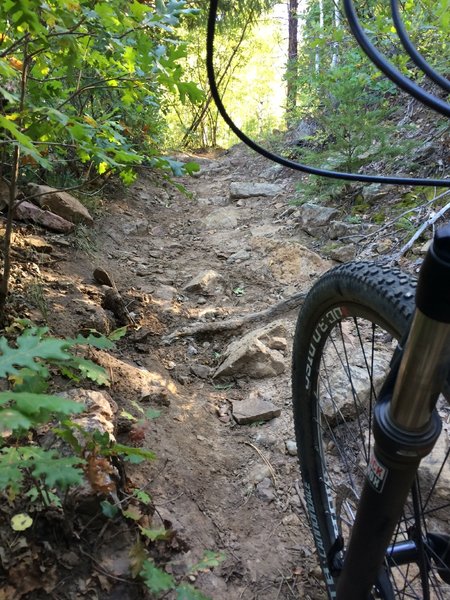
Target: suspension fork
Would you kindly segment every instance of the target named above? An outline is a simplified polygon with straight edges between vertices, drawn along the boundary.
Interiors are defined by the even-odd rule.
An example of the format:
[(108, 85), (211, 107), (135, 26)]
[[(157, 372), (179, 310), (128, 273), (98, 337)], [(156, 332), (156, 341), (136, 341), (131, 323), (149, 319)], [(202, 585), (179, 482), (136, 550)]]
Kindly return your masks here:
[(396, 374), (388, 377), (374, 411), (374, 444), (349, 544), (337, 585), (337, 600), (367, 600), (382, 570), (387, 549), (403, 510), (408, 495), (413, 485), (421, 459), (430, 453), (441, 431), (441, 422), (435, 408), (439, 394), (447, 377), (450, 360), (450, 224), (438, 230), (421, 268), (416, 296), (416, 309), (404, 351)]

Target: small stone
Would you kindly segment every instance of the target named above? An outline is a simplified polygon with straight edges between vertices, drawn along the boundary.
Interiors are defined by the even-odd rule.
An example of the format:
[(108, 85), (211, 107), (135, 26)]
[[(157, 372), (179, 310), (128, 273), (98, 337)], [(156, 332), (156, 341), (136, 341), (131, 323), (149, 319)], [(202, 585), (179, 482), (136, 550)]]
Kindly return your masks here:
[(245, 480), (252, 484), (256, 485), (262, 481), (266, 478), (270, 477), (271, 471), (268, 465), (258, 463), (252, 467), (247, 476)]
[(237, 423), (241, 425), (247, 424), (259, 421), (267, 421), (280, 416), (281, 410), (272, 403), (258, 398), (248, 398), (250, 399), (238, 401), (232, 401), (233, 411), (233, 416)]
[(291, 456), (297, 456), (297, 446), (296, 441), (292, 440), (287, 440), (285, 443), (287, 453)]
[(385, 254), (389, 253), (393, 246), (393, 242), (391, 239), (387, 238), (387, 239), (382, 240), (378, 243), (376, 247), (376, 251), (380, 254)]
[(209, 270), (200, 273), (195, 277), (188, 282), (183, 288), (184, 291), (196, 293), (200, 293), (204, 295), (212, 295), (217, 288), (218, 284), (219, 284), (223, 281), (223, 277), (220, 274), (213, 270)]
[(202, 296), (199, 296), (197, 300), (197, 304), (200, 305), (205, 305), (207, 302), (206, 298)]
[(209, 367), (205, 365), (199, 364), (193, 364), (190, 368), (191, 373), (196, 376), (202, 379), (208, 379), (211, 375), (212, 369)]
[(298, 516), (294, 513), (291, 513), (283, 517), (282, 521), (284, 525), (297, 527), (301, 525), (301, 522)]
[(256, 495), (262, 500), (269, 503), (275, 500), (275, 493), (272, 486), (272, 481), (266, 476), (256, 487)]
[(186, 354), (189, 356), (193, 356), (198, 354), (198, 350), (191, 344), (187, 347)]

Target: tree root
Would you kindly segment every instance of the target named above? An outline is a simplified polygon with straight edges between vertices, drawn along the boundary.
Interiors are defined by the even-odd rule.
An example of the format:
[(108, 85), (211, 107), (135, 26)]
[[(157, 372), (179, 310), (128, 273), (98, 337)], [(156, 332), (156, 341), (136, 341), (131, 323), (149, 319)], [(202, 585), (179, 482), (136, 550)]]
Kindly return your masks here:
[(195, 324), (181, 328), (162, 338), (163, 343), (168, 345), (180, 337), (186, 337), (226, 331), (232, 331), (240, 329), (250, 323), (271, 320), (280, 315), (296, 308), (301, 304), (306, 296), (306, 292), (300, 292), (284, 300), (261, 311), (245, 314), (243, 316), (220, 321), (195, 323)]

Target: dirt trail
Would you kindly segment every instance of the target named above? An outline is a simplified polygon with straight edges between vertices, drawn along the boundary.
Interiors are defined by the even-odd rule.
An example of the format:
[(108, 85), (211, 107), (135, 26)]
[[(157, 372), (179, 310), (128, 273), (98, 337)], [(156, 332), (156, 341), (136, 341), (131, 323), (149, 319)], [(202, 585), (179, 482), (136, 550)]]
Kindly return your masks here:
[[(195, 585), (212, 600), (276, 600), (325, 598), (313, 545), (299, 493), (299, 475), (296, 457), (289, 454), (285, 443), (294, 439), (290, 402), (289, 372), (290, 352), (285, 351), (285, 372), (275, 377), (255, 379), (243, 374), (224, 381), (211, 378), (229, 341), (242, 337), (247, 330), (179, 339), (165, 346), (161, 338), (182, 326), (202, 320), (227, 318), (262, 309), (309, 287), (317, 274), (332, 265), (302, 247), (312, 240), (298, 230), (290, 217), (289, 201), (298, 176), (253, 155), (240, 145), (220, 158), (201, 158), (201, 175), (183, 181), (193, 198), (159, 186), (145, 173), (133, 187), (109, 203), (96, 225), (96, 249), (93, 256), (67, 255), (53, 273), (50, 322), (56, 330), (78, 329), (102, 317), (93, 308), (101, 303), (102, 288), (92, 278), (93, 267), (101, 266), (112, 275), (138, 327), (131, 329), (112, 358), (100, 357), (110, 369), (112, 380), (111, 394), (120, 407), (133, 412), (133, 401), (139, 402), (146, 389), (151, 388), (146, 401), (161, 408), (162, 415), (143, 430), (144, 444), (158, 453), (156, 462), (138, 468), (133, 478), (151, 494), (160, 518), (174, 528), (182, 545), (174, 555), (170, 567), (175, 574), (201, 557), (204, 549), (224, 551), (226, 558), (220, 567), (198, 576)], [(264, 424), (238, 425), (231, 416), (231, 403), (254, 396), (273, 402), (281, 411), (281, 415)], [(274, 196), (230, 200), (230, 184), (238, 182), (267, 183), (281, 187)], [(183, 290), (187, 282), (208, 269), (220, 274), (217, 286), (207, 294)], [(288, 329), (288, 349), (296, 316), (295, 310), (280, 317)]]

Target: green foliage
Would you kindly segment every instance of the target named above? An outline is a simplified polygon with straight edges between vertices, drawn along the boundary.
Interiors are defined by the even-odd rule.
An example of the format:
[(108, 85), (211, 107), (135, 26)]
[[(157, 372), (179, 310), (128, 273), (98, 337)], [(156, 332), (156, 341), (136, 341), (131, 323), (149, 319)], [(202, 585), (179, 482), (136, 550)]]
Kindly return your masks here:
[(0, 95), (5, 109), (0, 117), (0, 140), (6, 155), (11, 155), (13, 146), (19, 144), (23, 157), (21, 163), (24, 174), (29, 164), (63, 172), (72, 172), (78, 180), (82, 164), (91, 177), (117, 171), (127, 184), (133, 180), (133, 166), (145, 161), (168, 170), (172, 168), (171, 162), (160, 155), (164, 132), (163, 105), (176, 94), (182, 101), (197, 101), (201, 94), (195, 83), (184, 80), (180, 60), (186, 51), (176, 34), (182, 19), (197, 12), (182, 0), (175, 2), (158, 2), (156, 8), (140, 1), (116, 0), (94, 3), (89, 0), (11, 0), (0, 4)]
[(175, 588), (176, 585), (173, 577), (155, 565), (153, 561), (147, 560), (143, 563), (140, 575), (148, 588), (151, 592), (156, 593), (164, 592)]
[[(85, 461), (81, 445), (66, 424), (54, 430), (77, 451), (78, 456), (68, 457), (60, 456), (57, 451), (44, 449), (33, 444), (8, 446), (9, 439), (19, 440), (31, 435), (33, 428), (56, 420), (67, 423), (67, 418), (84, 410), (84, 406), (78, 402), (47, 393), (52, 369), (58, 369), (63, 373), (72, 372), (67, 366), (79, 372), (81, 377), (86, 377), (98, 383), (107, 383), (105, 370), (92, 362), (75, 354), (79, 346), (90, 345), (99, 348), (111, 348), (113, 343), (110, 339), (90, 333), (87, 337), (81, 336), (71, 339), (57, 339), (50, 336), (47, 328), (32, 326), (28, 321), (18, 321), (19, 332), (13, 344), (4, 337), (0, 337), (0, 377), (9, 378), (11, 389), (0, 393), (0, 490), (8, 490), (10, 497), (14, 497), (23, 489), (32, 489), (31, 482), (39, 483), (49, 496), (54, 488), (61, 490), (82, 482), (84, 478), (83, 466)], [(78, 427), (88, 440), (84, 448), (92, 452), (100, 447), (104, 450), (104, 455), (122, 455), (137, 456), (140, 460), (153, 457), (153, 453), (140, 448), (131, 448), (121, 445), (114, 446), (108, 439), (96, 432), (86, 432)], [(113, 337), (117, 338), (123, 334), (123, 330), (114, 332)]]
[[(404, 126), (404, 102), (399, 101), (398, 91), (365, 56), (348, 30), (342, 15), (337, 14), (336, 4), (329, 0), (318, 3), (310, 0), (304, 4), (302, 38), (299, 49), (296, 86), (298, 90), (296, 119), (313, 123), (315, 132), (309, 139), (302, 139), (294, 155), (302, 162), (329, 170), (363, 173), (366, 167), (371, 171), (383, 169), (399, 173), (411, 170), (404, 158), (414, 145), (409, 134), (412, 126)], [(402, 7), (402, 14), (411, 37), (430, 62), (436, 66), (449, 58), (448, 36), (442, 24), (443, 7), (427, 0), (422, 3), (406, 2)], [(402, 53), (393, 26), (388, 5), (372, 0), (359, 10), (362, 21), (375, 44), (400, 70), (413, 79), (417, 79), (417, 73), (408, 56)], [(310, 176), (300, 188), (300, 201), (308, 201), (312, 198), (317, 201), (339, 195), (354, 195), (355, 189), (347, 183)]]

